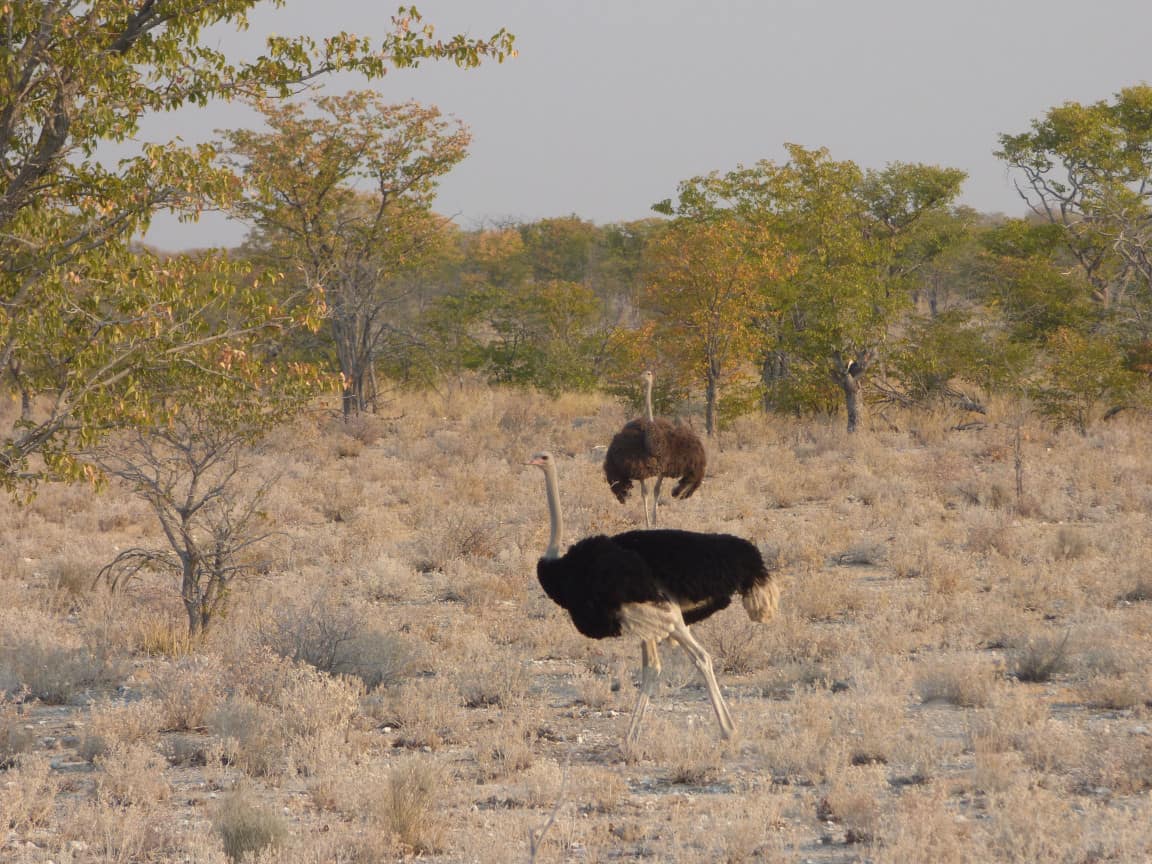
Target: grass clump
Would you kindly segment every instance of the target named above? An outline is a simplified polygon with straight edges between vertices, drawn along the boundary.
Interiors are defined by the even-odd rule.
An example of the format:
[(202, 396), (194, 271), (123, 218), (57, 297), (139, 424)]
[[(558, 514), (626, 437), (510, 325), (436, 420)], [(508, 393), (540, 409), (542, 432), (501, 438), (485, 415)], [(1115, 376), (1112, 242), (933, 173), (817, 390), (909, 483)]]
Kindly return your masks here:
[(252, 793), (244, 788), (238, 788), (222, 798), (212, 817), (213, 830), (222, 839), (225, 853), (230, 862), (239, 862), (251, 853), (257, 854), (270, 847), (281, 847), (288, 835), (287, 823), (281, 814), (257, 801)]
[(434, 853), (442, 848), (445, 828), (441, 807), (441, 792), (449, 782), (447, 769), (432, 758), (421, 756), (412, 756), (393, 767), (388, 773), (379, 794), (371, 796), (365, 801), (371, 820), (390, 835), (402, 849), (418, 855)]

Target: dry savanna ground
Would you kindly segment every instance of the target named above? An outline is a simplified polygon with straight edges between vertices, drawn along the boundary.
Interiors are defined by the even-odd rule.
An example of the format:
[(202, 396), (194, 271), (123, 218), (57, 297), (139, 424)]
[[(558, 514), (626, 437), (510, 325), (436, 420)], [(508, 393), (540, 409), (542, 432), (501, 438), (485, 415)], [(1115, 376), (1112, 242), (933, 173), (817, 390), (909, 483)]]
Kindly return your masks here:
[(161, 541), (149, 509), (123, 488), (44, 487), (31, 503), (0, 502), (0, 843), (0, 860), (16, 862), (373, 862), (415, 857), (435, 862), (590, 861), (1144, 862), (1152, 858), (1152, 487), (1149, 418), (1122, 415), (1081, 437), (1015, 419), (1010, 406), (993, 406), (983, 426), (956, 431), (961, 415), (871, 414), (861, 434), (844, 436), (841, 422), (746, 418), (709, 447), (709, 474), (696, 497), (661, 508), (664, 526), (738, 533), (776, 556), (784, 591), (778, 619), (753, 626), (738, 604), (693, 629), (711, 653), (740, 734), (722, 744), (702, 685), (677, 649), (664, 648), (665, 676), (637, 748), (621, 749), (639, 672), (638, 644), (582, 639), (535, 583), (535, 563), (548, 538), (542, 475), (522, 463), (538, 448), (557, 453), (570, 539), (643, 525), (638, 499), (622, 507), (609, 494), (598, 463), (626, 410), (602, 397), (548, 398), (475, 386), (439, 395), (400, 396), (383, 415), (346, 426), (321, 412), (276, 435), (253, 459), (245, 484), (281, 475), (266, 505), (266, 564), (233, 594), (230, 612), (199, 644), (188, 645), (174, 585), (148, 575), (113, 594), (92, 580), (120, 548)]

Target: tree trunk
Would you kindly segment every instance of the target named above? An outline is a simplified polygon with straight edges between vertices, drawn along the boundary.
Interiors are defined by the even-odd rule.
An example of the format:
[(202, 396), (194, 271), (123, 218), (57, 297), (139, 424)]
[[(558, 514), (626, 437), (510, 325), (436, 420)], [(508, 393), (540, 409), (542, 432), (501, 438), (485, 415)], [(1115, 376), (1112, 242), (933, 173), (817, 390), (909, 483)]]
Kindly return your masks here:
[(202, 599), (200, 595), (197, 570), (195, 562), (185, 557), (183, 564), (182, 587), (181, 593), (188, 620), (188, 633), (191, 638), (196, 638), (202, 633), (204, 622), (202, 616)]
[(845, 400), (847, 419), (847, 431), (851, 433), (857, 431), (859, 419), (859, 379), (851, 374), (846, 374), (841, 377), (840, 383), (845, 396)]
[(761, 379), (764, 390), (762, 406), (764, 412), (769, 413), (777, 407), (773, 400), (772, 389), (774, 384), (785, 379), (789, 373), (788, 355), (782, 351), (769, 351), (762, 362)]
[(706, 433), (710, 438), (715, 437), (718, 421), (719, 375), (713, 364), (709, 363), (706, 380), (706, 408), (705, 423)]
[(838, 351), (834, 358), (833, 377), (844, 393), (847, 418), (847, 431), (854, 434), (859, 424), (859, 395), (861, 380), (870, 362), (872, 354), (870, 350), (857, 351), (855, 358), (845, 361)]

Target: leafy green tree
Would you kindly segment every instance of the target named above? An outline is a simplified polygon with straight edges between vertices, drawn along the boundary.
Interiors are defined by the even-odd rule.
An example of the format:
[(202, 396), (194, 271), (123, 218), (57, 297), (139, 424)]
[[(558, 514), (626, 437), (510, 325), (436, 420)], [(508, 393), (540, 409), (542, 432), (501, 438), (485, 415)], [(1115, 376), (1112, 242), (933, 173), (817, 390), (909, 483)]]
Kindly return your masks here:
[(857, 428), (860, 384), (896, 320), (907, 310), (919, 271), (943, 246), (947, 237), (928, 216), (946, 211), (958, 194), (965, 174), (954, 169), (896, 163), (881, 171), (864, 172), (851, 161), (833, 161), (827, 151), (788, 145), (789, 161), (781, 166), (765, 161), (729, 174), (722, 181), (743, 217), (760, 224), (782, 240), (790, 264), (773, 286), (766, 316), (766, 390), (786, 405), (827, 405), (827, 381), (841, 391), (849, 432)]
[(484, 347), (485, 363), (493, 382), (535, 386), (554, 395), (567, 390), (589, 390), (598, 378), (597, 359), (602, 353), (607, 339), (597, 326), (601, 318), (602, 303), (588, 287), (575, 283), (551, 280), (543, 282), (528, 282), (514, 289), (491, 289), (484, 297), (484, 315), (495, 336)]
[(780, 266), (779, 247), (764, 222), (743, 218), (727, 206), (723, 186), (714, 175), (681, 183), (677, 204), (667, 201), (657, 205), (657, 210), (676, 216), (650, 246), (644, 308), (653, 317), (655, 350), (673, 360), (682, 378), (702, 386), (705, 399), (705, 427), (708, 435), (715, 435), (719, 428), (722, 388), (738, 393), (747, 391), (747, 367), (761, 334), (758, 317), (765, 303), (765, 288)]
[[(587, 282), (606, 304), (607, 324), (614, 327), (637, 327), (640, 323), (639, 314), (648, 246), (665, 228), (665, 220), (652, 218), (624, 223), (611, 224), (601, 227), (597, 244), (593, 249)], [(628, 374), (628, 383), (632, 390), (636, 388), (635, 375)]]
[(526, 257), (532, 267), (532, 277), (537, 281), (557, 280), (571, 282), (585, 282), (591, 257), (598, 240), (598, 230), (594, 224), (573, 215), (568, 217), (544, 219), (519, 226)]
[(981, 295), (984, 302), (1001, 316), (1014, 340), (1041, 345), (1055, 330), (1065, 328), (1085, 332), (1102, 324), (1107, 314), (1105, 308), (1093, 301), (1091, 286), (1084, 270), (1078, 267), (1064, 243), (1064, 232), (1062, 226), (1019, 219), (1007, 221), (981, 236)]
[(1093, 421), (1099, 419), (1105, 408), (1122, 407), (1138, 394), (1144, 377), (1126, 368), (1124, 351), (1115, 341), (1100, 335), (1085, 335), (1069, 328), (1059, 328), (1048, 337), (1046, 351), (1031, 393), (1041, 413), (1059, 425), (1072, 427), (1084, 435)]
[(296, 276), (307, 290), (323, 293), (326, 320), (342, 383), (345, 417), (375, 405), (377, 359), (391, 340), (411, 341), (398, 324), (398, 309), (411, 287), (402, 279), (446, 242), (447, 221), (433, 214), (431, 207), (439, 179), (465, 157), (470, 135), (460, 124), (444, 119), (437, 109), (412, 103), (390, 105), (374, 92), (355, 92), (315, 99), (313, 114), (302, 103), (260, 103), (268, 131), (236, 130), (225, 133), (225, 158), (243, 174), (246, 193), (234, 202), (232, 211), (256, 225), (256, 242), (277, 265)]
[(1001, 135), (998, 156), (1023, 177), (1016, 187), (1035, 214), (1063, 230), (1064, 243), (1080, 267), (1097, 303), (1110, 308), (1135, 303), (1145, 309), (1152, 300), (1152, 86), (1144, 84), (1119, 90), (1113, 101), (1085, 105), (1071, 101), (1049, 110), (1042, 119), (1032, 121), (1030, 132)]
[[(0, 485), (10, 489), (46, 476), (77, 477), (85, 473), (73, 452), (105, 431), (141, 419), (132, 412), (142, 390), (169, 392), (175, 401), (194, 382), (218, 378), (217, 370), (198, 355), (211, 344), (240, 348), (248, 336), (294, 323), (286, 308), (266, 303), (233, 280), (226, 256), (163, 258), (128, 246), (158, 210), (172, 209), (192, 218), (204, 208), (228, 206), (240, 191), (234, 177), (215, 163), (211, 146), (187, 147), (175, 142), (142, 145), (137, 153), (109, 166), (96, 157), (101, 142), (130, 142), (145, 116), (242, 96), (281, 96), (331, 70), (353, 70), (372, 78), (429, 59), (447, 59), (465, 67), (512, 54), (512, 36), (501, 30), (490, 39), (436, 38), (414, 8), (403, 8), (379, 43), (344, 33), (325, 39), (270, 37), (262, 54), (251, 60), (235, 61), (201, 38), (210, 27), (244, 27), (258, 0), (91, 0), (8, 0), (0, 8), (0, 367), (26, 409), (0, 440)], [(186, 297), (182, 273), (217, 273), (213, 280), (235, 303), (202, 292)], [(166, 403), (149, 402), (147, 410), (163, 411)]]

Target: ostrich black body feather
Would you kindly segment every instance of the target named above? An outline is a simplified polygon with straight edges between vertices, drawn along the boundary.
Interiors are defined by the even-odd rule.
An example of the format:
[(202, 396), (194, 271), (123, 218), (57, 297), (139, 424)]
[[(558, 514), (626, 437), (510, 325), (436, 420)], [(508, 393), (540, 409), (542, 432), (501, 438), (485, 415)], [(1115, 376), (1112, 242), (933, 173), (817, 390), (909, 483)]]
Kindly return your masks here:
[(670, 603), (680, 607), (685, 623), (697, 622), (728, 606), (734, 594), (746, 595), (771, 579), (759, 550), (752, 543), (731, 535), (657, 529), (627, 532), (610, 537), (598, 534), (575, 543), (562, 558), (538, 560), (537, 573), (542, 588), (553, 601), (568, 611), (578, 631), (590, 638), (609, 638), (621, 635), (621, 607), (631, 603)]

